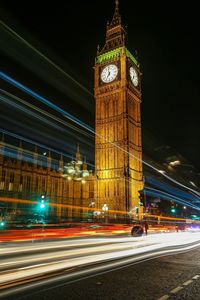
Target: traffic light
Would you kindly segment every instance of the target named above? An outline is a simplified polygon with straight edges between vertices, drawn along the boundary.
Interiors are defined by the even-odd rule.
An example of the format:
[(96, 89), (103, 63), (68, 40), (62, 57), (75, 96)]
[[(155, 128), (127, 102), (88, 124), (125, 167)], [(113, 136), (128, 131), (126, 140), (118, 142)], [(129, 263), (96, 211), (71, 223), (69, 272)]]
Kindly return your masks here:
[(140, 203), (139, 201), (140, 206), (144, 206), (144, 194), (142, 190), (139, 191), (139, 195)]
[(176, 213), (176, 209), (173, 207), (172, 206), (171, 211), (172, 213)]
[(1, 220), (3, 221), (0, 221), (0, 227), (2, 230), (5, 226), (5, 221)]
[(46, 206), (46, 198), (45, 194), (42, 194), (40, 197), (40, 209), (44, 210)]

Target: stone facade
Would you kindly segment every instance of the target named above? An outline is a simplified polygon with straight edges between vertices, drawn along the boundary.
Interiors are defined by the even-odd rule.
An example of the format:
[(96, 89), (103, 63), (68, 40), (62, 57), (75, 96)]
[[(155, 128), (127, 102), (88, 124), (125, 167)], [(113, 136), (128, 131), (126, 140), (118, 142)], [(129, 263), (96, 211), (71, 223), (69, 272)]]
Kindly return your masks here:
[[(81, 181), (69, 180), (61, 176), (60, 168), (64, 165), (62, 154), (58, 162), (51, 158), (51, 154), (49, 152), (45, 157), (38, 154), (37, 149), (36, 148), (34, 153), (23, 149), (21, 145), (13, 152), (13, 157), (9, 157), (9, 152), (7, 149), (11, 147), (2, 141), (0, 144), (0, 189), (1, 203), (6, 202), (6, 199), (22, 199), (34, 201), (39, 201), (41, 195), (45, 193), (48, 208), (46, 214), (56, 216), (65, 219), (73, 217), (83, 217), (80, 209), (76, 209), (77, 206), (88, 207), (90, 203), (94, 201), (94, 176), (91, 171), (87, 179), (83, 184)], [(10, 210), (23, 210), (22, 206), (16, 202), (15, 204), (10, 203), (3, 208)], [(34, 211), (35, 204), (29, 205), (24, 209)], [(87, 167), (86, 162), (84, 167)]]

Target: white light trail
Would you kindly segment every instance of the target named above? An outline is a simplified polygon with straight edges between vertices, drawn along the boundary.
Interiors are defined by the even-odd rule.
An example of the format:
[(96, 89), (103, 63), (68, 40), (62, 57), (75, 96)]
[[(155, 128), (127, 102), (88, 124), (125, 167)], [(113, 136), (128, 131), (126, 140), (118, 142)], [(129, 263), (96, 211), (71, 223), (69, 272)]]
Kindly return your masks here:
[[(63, 260), (58, 260), (64, 253), (55, 252), (54, 254), (45, 252), (46, 258), (52, 260), (45, 265), (40, 263), (38, 265), (33, 263), (38, 261), (38, 257), (29, 260), (30, 268), (25, 267), (21, 267), (17, 269), (11, 269), (4, 274), (0, 275), (0, 284), (6, 284), (13, 281), (26, 278), (32, 276), (38, 276), (61, 270), (74, 268), (89, 265), (95, 263), (110, 262), (111, 260), (128, 259), (122, 262), (124, 264), (144, 259), (148, 259), (162, 255), (167, 255), (181, 249), (184, 250), (189, 250), (200, 245), (200, 233), (183, 233), (160, 234), (148, 236), (138, 241), (134, 242), (134, 238), (125, 238), (118, 239), (118, 243), (113, 244), (111, 239), (111, 244), (105, 245), (90, 249), (90, 247), (76, 250), (75, 254), (79, 253), (79, 257), (74, 257), (73, 250), (65, 251), (66, 258), (61, 259)], [(12, 261), (16, 260), (16, 258), (9, 258), (10, 265), (12, 268)], [(117, 266), (116, 262), (113, 263)]]
[(29, 48), (31, 49), (46, 61), (61, 73), (68, 79), (72, 80), (75, 83), (88, 94), (93, 96), (91, 92), (82, 85), (71, 76), (62, 69), (51, 60), (43, 54), (37, 49), (28, 42), (23, 38), (7, 25), (2, 21), (0, 21), (0, 23), (8, 33), (9, 33), (14, 37), (16, 38)]

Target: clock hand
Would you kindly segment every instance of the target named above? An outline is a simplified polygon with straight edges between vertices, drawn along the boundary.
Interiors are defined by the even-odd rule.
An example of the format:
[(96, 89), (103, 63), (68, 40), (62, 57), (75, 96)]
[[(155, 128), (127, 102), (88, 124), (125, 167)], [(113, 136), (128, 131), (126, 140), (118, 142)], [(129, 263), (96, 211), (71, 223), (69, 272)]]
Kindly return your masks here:
[(107, 78), (110, 76), (110, 71), (108, 71)]
[(110, 75), (110, 65), (108, 68), (108, 78)]

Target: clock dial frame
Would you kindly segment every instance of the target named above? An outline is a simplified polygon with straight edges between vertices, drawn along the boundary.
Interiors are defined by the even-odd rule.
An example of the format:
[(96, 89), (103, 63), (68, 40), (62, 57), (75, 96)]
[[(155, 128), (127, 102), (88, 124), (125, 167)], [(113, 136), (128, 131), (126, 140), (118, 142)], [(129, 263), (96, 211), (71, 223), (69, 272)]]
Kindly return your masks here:
[(136, 88), (139, 84), (139, 81), (138, 74), (134, 67), (130, 67), (129, 71), (130, 77), (132, 83)]
[(109, 83), (115, 80), (118, 74), (118, 67), (114, 64), (110, 64), (106, 66), (102, 69), (101, 76), (101, 81), (104, 83)]

